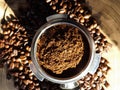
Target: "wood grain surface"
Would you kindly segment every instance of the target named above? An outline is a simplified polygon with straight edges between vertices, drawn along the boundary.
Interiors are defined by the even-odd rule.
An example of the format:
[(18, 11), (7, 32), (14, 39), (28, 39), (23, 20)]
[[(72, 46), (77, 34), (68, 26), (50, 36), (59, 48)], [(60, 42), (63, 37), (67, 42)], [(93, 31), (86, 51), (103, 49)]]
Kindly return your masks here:
[[(107, 80), (110, 82), (110, 87), (109, 87), (105, 90), (120, 90), (120, 75), (118, 71), (119, 71), (120, 67), (119, 62), (120, 64), (120, 50), (119, 52), (120, 46), (120, 42), (119, 38), (120, 34), (120, 27), (119, 29), (120, 23), (120, 0), (87, 0), (87, 2), (91, 7), (94, 15), (98, 20), (98, 21), (101, 26), (103, 32), (107, 35), (108, 39), (112, 44), (113, 45), (109, 52), (108, 53), (104, 53), (103, 56), (107, 58), (109, 60), (110, 64), (109, 64), (112, 69), (111, 70), (108, 74)], [(12, 80), (7, 80), (6, 77), (6, 70), (2, 68), (0, 68), (0, 90), (17, 90), (17, 88), (14, 88), (14, 86)], [(2, 10), (8, 5), (6, 4), (5, 4), (4, 0), (0, 0), (0, 18), (1, 18), (4, 12)], [(12, 10), (9, 7), (7, 10), (7, 14), (5, 15), (9, 15), (11, 13), (13, 14)], [(17, 7), (15, 3), (14, 2), (14, 7), (17, 11)]]
[(108, 36), (120, 49), (120, 39), (119, 41), (120, 33), (120, 0), (87, 0), (87, 1), (92, 8), (93, 13), (98, 19), (99, 17), (99, 21), (101, 24), (101, 26), (106, 35), (108, 35)]

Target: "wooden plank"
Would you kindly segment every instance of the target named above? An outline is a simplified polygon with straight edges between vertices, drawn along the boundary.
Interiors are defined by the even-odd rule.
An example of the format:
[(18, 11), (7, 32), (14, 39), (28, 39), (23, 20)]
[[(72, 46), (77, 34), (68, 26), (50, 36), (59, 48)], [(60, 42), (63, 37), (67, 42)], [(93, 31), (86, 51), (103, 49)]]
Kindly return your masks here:
[(11, 78), (11, 80), (7, 80), (6, 77), (6, 72), (5, 68), (0, 68), (0, 90), (16, 90), (18, 89), (14, 87), (14, 83), (13, 82)]
[(94, 14), (98, 17), (99, 17), (101, 24), (102, 29), (105, 33), (106, 34), (107, 34), (112, 41), (120, 48), (120, 40), (118, 39), (120, 35), (120, 27), (119, 29), (120, 23), (120, 0), (87, 0), (87, 1), (92, 8), (93, 14)]

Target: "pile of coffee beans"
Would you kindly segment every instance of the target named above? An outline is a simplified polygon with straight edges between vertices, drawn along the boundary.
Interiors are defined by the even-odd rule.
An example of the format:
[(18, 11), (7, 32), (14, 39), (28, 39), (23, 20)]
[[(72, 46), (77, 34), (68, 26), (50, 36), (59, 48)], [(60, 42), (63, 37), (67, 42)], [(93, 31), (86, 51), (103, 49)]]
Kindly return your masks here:
[(108, 65), (108, 61), (104, 58), (102, 56), (100, 64), (95, 74), (93, 75), (89, 74), (89, 73), (83, 78), (78, 81), (80, 84), (80, 86), (81, 90), (105, 90), (109, 85), (108, 81), (106, 79), (107, 74), (110, 69), (110, 67)]
[[(31, 42), (34, 35), (36, 31), (42, 24), (46, 22), (45, 20), (45, 16), (49, 15), (49, 11), (51, 13), (52, 8), (53, 10), (53, 14), (54, 12), (59, 13), (64, 13), (68, 14), (70, 18), (78, 22), (87, 28), (90, 32), (95, 42), (96, 46), (96, 52), (101, 53), (105, 50), (106, 50), (109, 45), (108, 41), (107, 41), (105, 36), (100, 32), (100, 28), (96, 20), (92, 15), (92, 13), (89, 6), (86, 4), (85, 0), (46, 0), (46, 3), (45, 2), (44, 0), (37, 0), (35, 1), (31, 0), (27, 0), (30, 5), (29, 9), (25, 10), (21, 10), (21, 15), (17, 18), (19, 19), (14, 18), (9, 21), (3, 22), (2, 25), (3, 32), (0, 36), (0, 66), (5, 65), (7, 66), (7, 78), (9, 79), (13, 78), (16, 89), (17, 88), (20, 90), (60, 90), (59, 85), (45, 80), (41, 82), (35, 77), (29, 67), (29, 65), (31, 62), (30, 52), (31, 50)], [(102, 57), (101, 60), (99, 67), (94, 75), (89, 74), (80, 80), (79, 81), (81, 90), (105, 90), (105, 88), (109, 86), (109, 84), (106, 79), (106, 76), (111, 67), (108, 66), (109, 62), (106, 59)], [(51, 7), (51, 9), (45, 9), (45, 10), (42, 8), (46, 8), (43, 4), (45, 3), (47, 7)], [(40, 3), (38, 2), (43, 2), (42, 4)], [(37, 12), (40, 11), (42, 12)]]
[(23, 89), (26, 90), (27, 87), (30, 90), (34, 88), (36, 88), (36, 90), (40, 90), (39, 83), (39, 82), (35, 76), (33, 74), (29, 67), (29, 63), (31, 63), (30, 50), (29, 34), (28, 36), (26, 29), (20, 25), (19, 21), (16, 19), (11, 20), (13, 21), (7, 22), (7, 23), (2, 25), (3, 33), (3, 42), (2, 44), (4, 45), (1, 49), (3, 48), (3, 52), (2, 50), (3, 53), (4, 51), (3, 60), (0, 62), (7, 66), (7, 78), (9, 79), (13, 77), (15, 85), (15, 86), (19, 86), (19, 89)]

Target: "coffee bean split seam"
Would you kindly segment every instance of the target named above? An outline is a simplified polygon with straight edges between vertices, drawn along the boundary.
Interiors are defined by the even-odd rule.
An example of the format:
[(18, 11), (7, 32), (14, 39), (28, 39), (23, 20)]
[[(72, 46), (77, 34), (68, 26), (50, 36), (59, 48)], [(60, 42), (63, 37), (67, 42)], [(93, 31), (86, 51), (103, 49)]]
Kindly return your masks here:
[[(0, 62), (1, 66), (2, 64), (7, 66), (7, 78), (9, 79), (13, 78), (16, 89), (17, 88), (20, 90), (60, 90), (59, 85), (45, 80), (42, 82), (41, 82), (36, 78), (32, 72), (29, 67), (29, 65), (32, 61), (31, 60), (30, 53), (31, 49), (30, 44), (31, 46), (31, 39), (34, 35), (28, 31), (24, 25), (17, 19), (14, 19), (6, 23), (2, 24), (3, 33), (0, 38)], [(87, 28), (91, 34), (95, 42), (96, 48), (96, 52), (100, 53), (107, 49), (108, 48), (110, 44), (107, 40), (105, 36), (100, 32), (100, 27), (97, 22), (95, 18), (92, 16), (92, 12), (91, 11), (84, 0), (60, 0), (62, 1), (54, 0), (46, 0), (46, 1), (56, 13), (64, 13), (68, 14), (70, 18), (78, 22)], [(106, 79), (107, 74), (110, 69), (108, 60), (103, 57), (102, 56), (99, 67), (94, 75), (88, 74), (83, 78), (79, 80), (81, 90), (103, 90), (109, 86), (109, 84)]]

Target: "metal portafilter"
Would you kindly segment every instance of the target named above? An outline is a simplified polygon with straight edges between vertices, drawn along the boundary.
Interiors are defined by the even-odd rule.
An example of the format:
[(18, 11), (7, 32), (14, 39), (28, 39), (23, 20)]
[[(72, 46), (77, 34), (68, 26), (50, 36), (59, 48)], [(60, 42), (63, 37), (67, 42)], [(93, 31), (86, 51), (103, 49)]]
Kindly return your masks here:
[[(101, 56), (100, 53), (96, 53), (95, 48), (94, 42), (92, 36), (91, 38), (90, 34), (85, 27), (84, 27), (78, 23), (68, 18), (69, 17), (65, 14), (54, 14), (56, 15), (52, 15), (46, 18), (47, 22), (39, 28), (34, 37), (32, 41), (31, 49), (31, 53), (32, 63), (30, 64), (30, 68), (34, 74), (41, 82), (45, 79), (54, 83), (56, 83), (60, 84), (60, 88), (64, 90), (80, 90), (80, 86), (78, 82), (77, 81), (84, 77), (87, 73), (93, 74), (95, 73), (99, 65)], [(72, 72), (66, 70), (66, 72), (62, 74), (58, 75), (52, 74), (43, 69), (42, 66), (39, 65), (37, 55), (36, 57), (37, 47), (37, 43), (39, 39), (48, 29), (57, 25), (63, 25), (63, 24), (77, 28), (80, 32), (85, 42), (84, 46), (85, 46), (84, 54), (82, 59), (75, 69), (70, 71)]]

